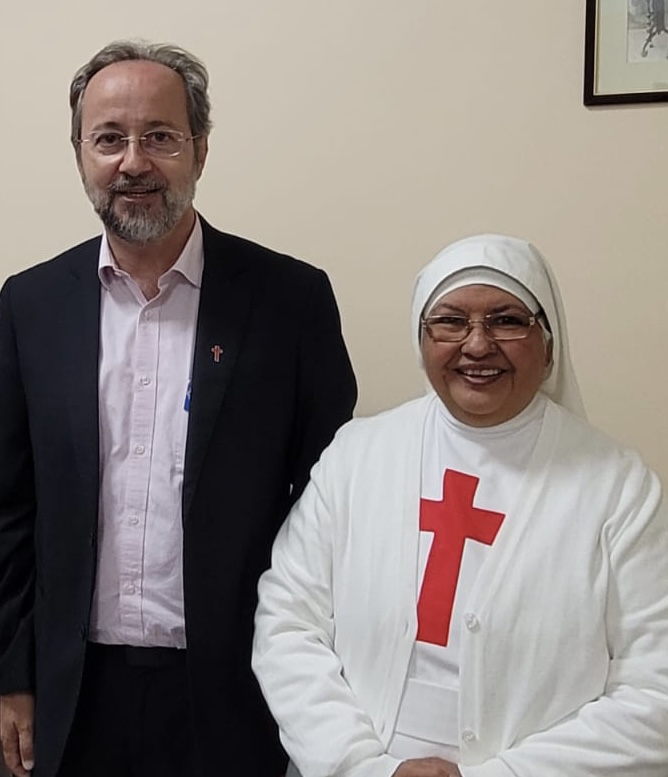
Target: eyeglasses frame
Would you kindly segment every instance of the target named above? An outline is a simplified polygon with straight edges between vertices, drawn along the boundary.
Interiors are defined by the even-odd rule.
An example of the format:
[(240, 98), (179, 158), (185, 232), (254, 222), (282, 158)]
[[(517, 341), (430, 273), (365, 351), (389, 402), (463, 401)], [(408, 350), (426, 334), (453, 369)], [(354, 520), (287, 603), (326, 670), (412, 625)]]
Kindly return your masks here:
[[(196, 135), (188, 136), (184, 133), (178, 130), (173, 130), (151, 130), (141, 135), (129, 135), (120, 137), (118, 142), (124, 142), (125, 144), (122, 150), (108, 154), (101, 153), (92, 147), (95, 154), (100, 157), (106, 157), (111, 158), (120, 156), (126, 153), (129, 145), (132, 142), (137, 143), (142, 152), (153, 158), (158, 158), (167, 159), (177, 157), (182, 153), (187, 141), (198, 139), (202, 135)], [(177, 151), (169, 154), (155, 154), (145, 149), (143, 143), (150, 132), (163, 131), (178, 135), (180, 146)], [(73, 141), (81, 146), (86, 143), (94, 143), (95, 138), (89, 137), (83, 138), (79, 138)], [(97, 131), (89, 134), (91, 135), (104, 134), (104, 131)]]
[(436, 340), (431, 331), (430, 324), (430, 320), (441, 318), (450, 316), (421, 316), (420, 321), (421, 329), (426, 332), (432, 341), (439, 344), (464, 342), (470, 335), (475, 324), (480, 324), (486, 337), (495, 342), (507, 342), (527, 339), (530, 335), (533, 328), (541, 318), (545, 318), (544, 312), (540, 309), (537, 313), (527, 316), (528, 320), (528, 326), (525, 333), (518, 336), (503, 338), (494, 337), (488, 330), (488, 318), (501, 314), (489, 314), (480, 319), (471, 319), (465, 316), (455, 316), (463, 319), (466, 318), (467, 324), (466, 330), (460, 338), (449, 340)]

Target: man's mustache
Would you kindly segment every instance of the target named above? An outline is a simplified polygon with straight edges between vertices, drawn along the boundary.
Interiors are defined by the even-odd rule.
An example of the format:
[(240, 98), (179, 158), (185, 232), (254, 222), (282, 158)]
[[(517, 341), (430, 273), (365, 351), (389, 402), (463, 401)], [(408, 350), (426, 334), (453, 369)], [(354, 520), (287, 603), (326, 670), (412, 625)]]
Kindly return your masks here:
[(133, 192), (137, 192), (162, 191), (165, 187), (164, 183), (149, 176), (140, 176), (136, 177), (128, 177), (118, 178), (108, 185), (108, 191), (113, 194)]

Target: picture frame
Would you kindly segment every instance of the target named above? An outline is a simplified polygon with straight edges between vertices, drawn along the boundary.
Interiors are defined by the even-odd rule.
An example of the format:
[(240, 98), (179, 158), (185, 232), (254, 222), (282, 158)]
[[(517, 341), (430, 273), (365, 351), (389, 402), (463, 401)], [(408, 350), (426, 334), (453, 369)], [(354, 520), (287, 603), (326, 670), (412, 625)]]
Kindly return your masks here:
[(647, 103), (668, 101), (668, 0), (586, 0), (584, 102), (588, 106), (633, 103)]

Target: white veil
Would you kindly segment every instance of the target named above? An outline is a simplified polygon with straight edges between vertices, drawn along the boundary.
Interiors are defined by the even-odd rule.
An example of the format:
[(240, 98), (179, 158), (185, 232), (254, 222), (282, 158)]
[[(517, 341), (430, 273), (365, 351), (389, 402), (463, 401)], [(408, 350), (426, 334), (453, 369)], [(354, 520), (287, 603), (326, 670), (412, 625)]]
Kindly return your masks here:
[(541, 388), (551, 399), (581, 417), (586, 417), (583, 401), (571, 362), (565, 314), (557, 282), (547, 262), (540, 252), (528, 242), (517, 238), (498, 235), (480, 235), (461, 240), (446, 247), (419, 273), (415, 284), (412, 306), (413, 343), (420, 360), (420, 318), (427, 303), (438, 286), (455, 273), (468, 268), (491, 268), (515, 280), (528, 290), (539, 303), (549, 323), (553, 338), (553, 366)]

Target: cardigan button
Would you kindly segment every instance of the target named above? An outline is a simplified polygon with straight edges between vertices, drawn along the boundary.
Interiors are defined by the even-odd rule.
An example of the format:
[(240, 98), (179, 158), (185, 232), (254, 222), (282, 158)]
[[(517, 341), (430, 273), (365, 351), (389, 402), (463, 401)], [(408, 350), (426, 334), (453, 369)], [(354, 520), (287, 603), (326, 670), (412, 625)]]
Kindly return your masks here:
[(464, 622), (467, 629), (472, 632), (476, 632), (480, 630), (481, 626), (479, 619), (472, 613), (466, 613), (464, 616)]
[(470, 744), (476, 741), (477, 739), (476, 735), (473, 731), (469, 730), (464, 730), (462, 733), (462, 741), (465, 743)]

